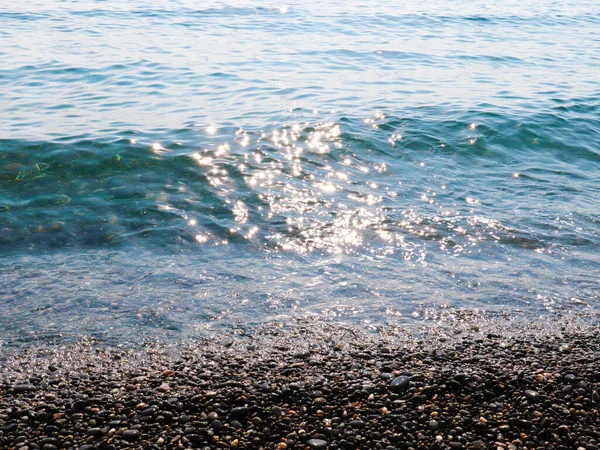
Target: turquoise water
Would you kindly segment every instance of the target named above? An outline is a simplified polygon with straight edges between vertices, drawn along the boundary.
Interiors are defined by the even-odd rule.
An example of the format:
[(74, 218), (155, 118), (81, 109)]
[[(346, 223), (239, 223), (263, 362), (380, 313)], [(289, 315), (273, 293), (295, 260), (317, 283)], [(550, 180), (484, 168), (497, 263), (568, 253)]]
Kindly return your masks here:
[(36, 1), (17, 5), (0, 4), (0, 272), (0, 341), (8, 343), (77, 338), (87, 334), (120, 342), (150, 338), (178, 339), (227, 327), (276, 321), (286, 323), (308, 316), (379, 326), (413, 326), (454, 308), (530, 316), (578, 312), (595, 315), (600, 307), (600, 13), (595, 2), (454, 2), (420, 5), (410, 2), (244, 2)]

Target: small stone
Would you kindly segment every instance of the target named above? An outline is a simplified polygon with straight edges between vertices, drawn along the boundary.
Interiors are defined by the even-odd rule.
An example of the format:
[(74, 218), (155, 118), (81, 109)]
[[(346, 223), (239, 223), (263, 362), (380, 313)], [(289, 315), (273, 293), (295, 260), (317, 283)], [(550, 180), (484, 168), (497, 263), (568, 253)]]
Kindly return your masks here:
[(156, 389), (160, 392), (167, 392), (171, 390), (171, 388), (167, 383), (163, 383)]
[(246, 416), (249, 412), (248, 408), (246, 407), (235, 407), (231, 409), (230, 414), (233, 417), (241, 417)]
[(60, 430), (60, 428), (54, 425), (47, 425), (44, 430), (46, 434), (58, 433)]
[(196, 444), (202, 441), (202, 437), (200, 435), (192, 433), (193, 434), (187, 434), (185, 437), (188, 441), (194, 444)]
[(401, 391), (407, 389), (410, 385), (410, 378), (406, 376), (399, 376), (394, 379), (390, 385), (390, 389), (394, 390), (395, 391)]
[(33, 386), (29, 384), (20, 384), (13, 386), (14, 393), (26, 393), (35, 390), (34, 386)]
[(321, 449), (326, 448), (328, 444), (327, 441), (320, 439), (310, 439), (308, 442), (309, 447), (314, 448)]
[(252, 418), (252, 422), (255, 426), (259, 426), (263, 424), (263, 420), (259, 417), (257, 416)]
[(430, 420), (428, 424), (428, 427), (432, 430), (437, 430), (439, 427), (439, 422), (435, 420)]
[(103, 435), (102, 429), (95, 427), (91, 428), (88, 428), (87, 430), (87, 434), (94, 437), (99, 437)]
[(484, 442), (480, 440), (477, 440), (472, 442), (471, 446), (473, 450), (481, 450), (485, 448), (485, 444)]
[(121, 434), (122, 438), (129, 441), (133, 441), (138, 440), (140, 436), (140, 432), (137, 430), (126, 430)]
[(18, 424), (16, 423), (10, 423), (4, 427), (4, 433), (7, 434), (8, 434), (14, 431), (18, 428)]
[(348, 425), (351, 427), (357, 429), (361, 429), (365, 427), (365, 422), (361, 420), (353, 420), (348, 423)]
[(527, 399), (534, 402), (539, 400), (540, 398), (540, 394), (537, 392), (533, 390), (528, 390), (524, 391), (524, 394)]
[(153, 416), (156, 414), (157, 410), (156, 408), (152, 407), (151, 407), (143, 410), (142, 410), (140, 414), (143, 416)]

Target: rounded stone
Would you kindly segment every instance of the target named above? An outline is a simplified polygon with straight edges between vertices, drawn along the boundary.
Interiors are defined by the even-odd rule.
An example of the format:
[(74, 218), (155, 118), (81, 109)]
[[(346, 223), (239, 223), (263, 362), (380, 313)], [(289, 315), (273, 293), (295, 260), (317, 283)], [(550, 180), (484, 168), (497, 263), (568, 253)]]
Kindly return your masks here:
[(20, 384), (13, 386), (14, 393), (26, 393), (34, 390), (35, 389), (32, 385), (28, 384)]
[(60, 430), (60, 428), (54, 425), (47, 425), (44, 430), (46, 434), (58, 433)]
[(365, 422), (361, 420), (353, 420), (348, 423), (348, 425), (351, 427), (356, 429), (360, 429), (365, 428)]
[(6, 434), (10, 433), (14, 431), (18, 428), (18, 424), (13, 422), (14, 423), (9, 423), (9, 424), (5, 426), (3, 430), (5, 434)]
[(540, 398), (541, 397), (539, 393), (533, 390), (528, 390), (524, 391), (524, 394), (527, 399), (531, 401), (538, 401)]
[(322, 449), (326, 448), (328, 444), (327, 441), (320, 439), (310, 439), (308, 442), (309, 447), (318, 449)]
[(122, 434), (122, 438), (129, 441), (133, 441), (138, 440), (140, 436), (140, 432), (137, 430), (124, 430)]
[(242, 417), (246, 416), (249, 412), (248, 408), (246, 407), (235, 407), (231, 409), (230, 413), (231, 417)]
[(102, 429), (95, 427), (91, 428), (88, 428), (87, 430), (87, 434), (94, 437), (99, 437), (103, 435)]
[(389, 388), (395, 391), (401, 391), (407, 389), (410, 385), (410, 378), (406, 376), (401, 376), (397, 377), (392, 381)]
[(485, 444), (483, 441), (477, 440), (475, 441), (473, 441), (471, 447), (475, 450), (481, 450), (485, 448)]

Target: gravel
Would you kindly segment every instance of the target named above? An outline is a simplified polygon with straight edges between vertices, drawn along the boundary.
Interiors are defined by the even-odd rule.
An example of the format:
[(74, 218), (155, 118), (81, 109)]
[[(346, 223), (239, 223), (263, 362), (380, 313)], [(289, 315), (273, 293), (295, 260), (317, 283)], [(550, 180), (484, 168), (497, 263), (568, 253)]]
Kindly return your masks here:
[(4, 349), (0, 362), (2, 381), (0, 388), (0, 449), (182, 449), (186, 448), (279, 449), (507, 449), (598, 450), (600, 443), (600, 341), (594, 325), (578, 327), (521, 327), (517, 332), (482, 326), (422, 336), (396, 335), (391, 339), (383, 333), (366, 337), (356, 330), (341, 327), (315, 331), (306, 326), (288, 330), (269, 328), (237, 336), (216, 336), (201, 342), (167, 346), (150, 346), (136, 351), (87, 343), (62, 347)]

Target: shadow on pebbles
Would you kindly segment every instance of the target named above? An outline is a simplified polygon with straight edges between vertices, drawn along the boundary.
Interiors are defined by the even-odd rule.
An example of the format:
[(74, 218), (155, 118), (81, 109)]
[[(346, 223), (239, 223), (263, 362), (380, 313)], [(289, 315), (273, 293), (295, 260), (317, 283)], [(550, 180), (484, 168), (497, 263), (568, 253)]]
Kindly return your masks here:
[(145, 346), (134, 350), (82, 342), (75, 345), (2, 350), (0, 398), (0, 449), (180, 449), (184, 448), (281, 449), (574, 449), (597, 450), (600, 444), (600, 340), (594, 326), (488, 323), (484, 326), (440, 326), (416, 335), (399, 331), (371, 333), (335, 325), (314, 323), (289, 327), (272, 326), (229, 336), (221, 335), (186, 344)]

